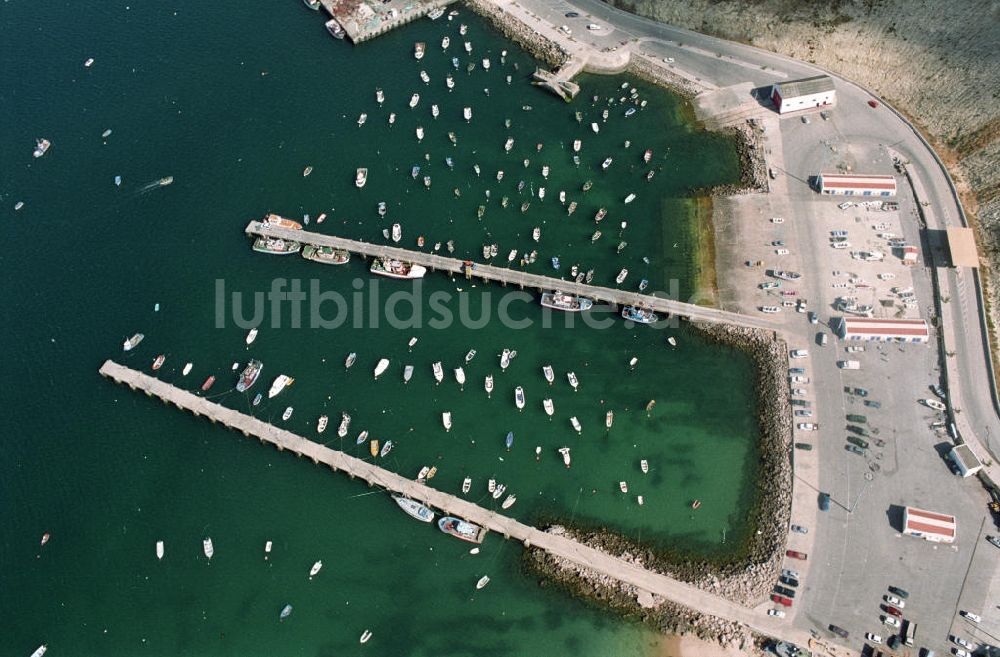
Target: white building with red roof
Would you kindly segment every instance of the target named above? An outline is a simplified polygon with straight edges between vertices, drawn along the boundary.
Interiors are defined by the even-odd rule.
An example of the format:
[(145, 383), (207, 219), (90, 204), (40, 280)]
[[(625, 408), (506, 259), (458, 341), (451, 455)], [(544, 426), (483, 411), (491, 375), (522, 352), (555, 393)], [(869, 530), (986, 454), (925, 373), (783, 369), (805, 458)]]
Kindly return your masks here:
[(820, 193), (826, 195), (867, 196), (882, 197), (895, 196), (897, 192), (896, 179), (891, 175), (872, 175), (850, 174), (820, 173), (817, 182)]

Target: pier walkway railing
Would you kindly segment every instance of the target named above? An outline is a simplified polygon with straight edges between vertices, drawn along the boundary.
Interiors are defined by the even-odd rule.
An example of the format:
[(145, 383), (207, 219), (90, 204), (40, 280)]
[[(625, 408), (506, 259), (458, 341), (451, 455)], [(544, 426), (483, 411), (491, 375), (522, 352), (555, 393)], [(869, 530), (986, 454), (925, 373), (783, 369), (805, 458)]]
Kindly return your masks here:
[(559, 291), (589, 298), (597, 302), (644, 307), (663, 314), (677, 316), (688, 320), (744, 326), (779, 331), (783, 327), (768, 318), (752, 316), (619, 289), (597, 286), (525, 272), (517, 269), (474, 262), (386, 245), (371, 243), (301, 230), (289, 229), (251, 220), (244, 231), (251, 236), (270, 236), (298, 242), (304, 245), (325, 246), (344, 250), (366, 257), (391, 258), (424, 266), (430, 269), (464, 276), (470, 279), (478, 279), (542, 291)]
[(317, 443), (238, 411), (228, 408), (141, 372), (108, 360), (98, 370), (102, 376), (202, 417), (299, 456), (379, 487), (421, 502), (441, 512), (473, 522), (507, 538), (516, 539), (526, 546), (533, 546), (636, 588), (637, 592), (644, 592), (716, 617), (745, 624), (764, 634), (805, 645), (810, 637), (807, 633), (785, 626), (766, 616), (762, 609), (753, 610), (711, 593), (588, 546), (567, 537), (550, 534), (457, 497), (401, 476), (368, 462)]

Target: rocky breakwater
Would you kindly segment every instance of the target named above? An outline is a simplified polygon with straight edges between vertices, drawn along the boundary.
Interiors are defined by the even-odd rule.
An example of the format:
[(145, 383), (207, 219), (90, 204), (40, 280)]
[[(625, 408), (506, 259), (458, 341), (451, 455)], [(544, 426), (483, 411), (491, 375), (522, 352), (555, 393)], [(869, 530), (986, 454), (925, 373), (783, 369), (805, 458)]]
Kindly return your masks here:
[(558, 44), (540, 34), (534, 29), (510, 13), (506, 12), (498, 6), (486, 0), (468, 0), (467, 4), (469, 8), (487, 19), (499, 32), (519, 45), (535, 58), (544, 62), (551, 68), (555, 69), (563, 65), (569, 57), (568, 53)]
[[(754, 504), (749, 513), (754, 530), (730, 560), (723, 563), (665, 554), (609, 531), (584, 532), (558, 525), (549, 527), (546, 531), (567, 536), (622, 559), (725, 597), (737, 603), (753, 606), (766, 599), (778, 574), (784, 551), (791, 506), (791, 466), (789, 456), (792, 425), (785, 372), (786, 344), (769, 332), (750, 328), (695, 323), (696, 327), (712, 341), (747, 352), (755, 363), (758, 381), (759, 466)], [(534, 548), (525, 551), (525, 567), (532, 573), (543, 577), (542, 586), (551, 581), (573, 593), (598, 604), (605, 605), (665, 633), (689, 633), (748, 651), (755, 642), (752, 633), (742, 625), (707, 616), (543, 551)]]

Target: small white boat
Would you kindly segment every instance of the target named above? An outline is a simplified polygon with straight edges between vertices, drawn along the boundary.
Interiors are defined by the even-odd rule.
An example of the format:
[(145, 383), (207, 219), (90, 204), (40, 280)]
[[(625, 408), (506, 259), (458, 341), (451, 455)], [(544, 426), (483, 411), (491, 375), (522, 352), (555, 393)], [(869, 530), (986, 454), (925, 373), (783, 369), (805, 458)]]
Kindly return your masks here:
[(455, 368), (454, 373), (456, 380), (460, 386), (464, 386), (465, 380), (466, 382), (466, 377), (463, 368), (459, 367), (460, 368)]
[(395, 123), (396, 117), (396, 113), (393, 112), (389, 114), (388, 121), (389, 125), (393, 125)]
[(450, 37), (446, 36), (442, 38), (441, 45), (442, 49), (446, 50), (449, 47), (450, 43)]
[(268, 394), (269, 399), (274, 397), (280, 393), (286, 387), (294, 383), (294, 378), (283, 374), (281, 374), (275, 379), (270, 388)]
[(511, 507), (516, 501), (516, 495), (510, 493), (504, 500), (501, 505), (502, 509), (507, 509)]
[(523, 387), (519, 386), (515, 388), (515, 402), (516, 406), (519, 410), (523, 410), (525, 403), (525, 399)]
[(190, 372), (193, 367), (193, 363), (187, 362), (182, 371), (182, 376), (187, 376)]
[(381, 88), (376, 88), (376, 100), (379, 105), (382, 105), (385, 99), (384, 93)]
[(573, 141), (573, 151), (578, 153), (581, 149), (582, 144), (581, 140), (578, 139)]
[(437, 104), (433, 104), (431, 107), (431, 113), (433, 118), (438, 118), (440, 114), (440, 110)]
[(349, 369), (356, 361), (357, 355), (355, 352), (351, 352), (345, 359), (345, 369)]
[(293, 412), (293, 407), (289, 406), (284, 411), (282, 416), (282, 420), (285, 421), (289, 420), (292, 416)]
[(392, 225), (392, 230), (391, 235), (393, 242), (398, 243), (401, 239), (401, 225), (397, 223)]
[(360, 127), (364, 125), (367, 120), (368, 115), (365, 113), (361, 113), (357, 121), (357, 125)]
[(416, 136), (418, 140), (418, 142), (421, 142), (424, 137), (424, 129), (420, 126), (418, 126), (415, 130)]
[(317, 560), (313, 565), (310, 570), (309, 577), (310, 580), (319, 573), (323, 565), (321, 560)]
[(165, 550), (164, 541), (160, 540), (156, 542), (156, 555), (158, 560), (162, 560), (164, 556)]
[(204, 554), (210, 561), (214, 554), (214, 546), (211, 537), (203, 539), (203, 550)]
[(273, 545), (272, 541), (268, 540), (265, 544), (265, 561), (269, 560), (269, 556), (272, 550)]
[(245, 340), (247, 345), (252, 344), (256, 338), (258, 334), (258, 329), (253, 327), (249, 332)]
[(408, 342), (408, 348), (412, 350), (412, 348), (416, 345), (418, 341), (418, 337), (411, 337), (409, 341)]
[(538, 242), (540, 241), (541, 233), (540, 227), (535, 227), (532, 232), (532, 238), (534, 241)]
[(447, 411), (442, 413), (442, 421), (447, 433), (452, 427), (452, 413)]
[(633, 368), (637, 365), (638, 359), (637, 357), (632, 357), (629, 362), (629, 365), (630, 369), (635, 369)]
[(392, 440), (387, 440), (380, 451), (380, 457), (384, 458), (390, 452), (394, 445)]
[(599, 126), (596, 122), (592, 122), (591, 125), (592, 130), (595, 134), (599, 133)]
[(630, 193), (629, 195), (625, 197), (624, 202), (626, 204), (628, 204), (632, 202), (636, 197), (635, 193)]
[(547, 382), (551, 385), (554, 383), (554, 371), (551, 365), (547, 364), (543, 366), (543, 374)]
[(493, 499), (499, 499), (503, 494), (506, 490), (506, 486), (503, 484), (497, 484), (495, 488), (492, 493)]
[(470, 349), (470, 351), (466, 354), (465, 358), (465, 362), (468, 363), (476, 356), (477, 352), (475, 349)]
[(420, 470), (416, 478), (417, 481), (423, 483), (427, 478), (427, 476), (430, 471), (430, 467), (424, 465)]
[(472, 51), (472, 46), (471, 42), (467, 41), (464, 42), (464, 47), (467, 53), (471, 53)]
[(488, 480), (488, 492), (492, 494), (495, 491), (496, 487), (496, 480), (492, 478)]
[(359, 434), (356, 440), (356, 445), (361, 445), (368, 441), (369, 433), (367, 430), (362, 430)]
[(547, 415), (551, 417), (554, 413), (554, 404), (552, 399), (543, 399), (543, 407)]
[(485, 390), (490, 398), (494, 386), (494, 380), (492, 375), (486, 375), (484, 383)]
[(371, 631), (366, 629), (362, 634), (359, 640), (359, 642), (363, 644), (366, 643), (371, 639), (373, 635)]
[(476, 589), (479, 590), (483, 589), (490, 581), (490, 577), (485, 575), (479, 579), (476, 585)]
[(441, 383), (443, 380), (443, 368), (441, 362), (435, 362), (432, 366), (434, 377), (437, 383)]
[(562, 455), (563, 461), (567, 469), (569, 469), (571, 465), (570, 447), (563, 447), (557, 451)]
[(641, 471), (645, 474), (648, 473), (649, 467), (648, 462), (645, 458), (640, 461), (640, 467)]
[(420, 73), (420, 77), (422, 81), (426, 84), (429, 83), (430, 79), (429, 76), (425, 70), (421, 70)]
[(619, 487), (622, 493), (627, 493), (628, 489), (627, 482), (623, 481), (619, 481)]
[(578, 380), (574, 372), (567, 372), (567, 376), (569, 383), (575, 391), (578, 389)]
[(411, 97), (409, 104), (410, 108), (415, 108), (419, 102), (420, 98), (420, 96), (418, 93), (414, 93)]
[(582, 433), (582, 428), (581, 424), (576, 416), (570, 418), (571, 425), (578, 433)]
[(341, 439), (347, 435), (349, 426), (351, 421), (350, 415), (346, 413), (342, 413), (342, 421), (338, 428), (338, 435)]
[(413, 365), (405, 365), (403, 375), (404, 384), (409, 382), (412, 376), (414, 369)]
[(548, 165), (543, 165), (541, 171), (542, 175), (544, 179), (547, 179), (550, 171), (550, 169)]
[(611, 409), (606, 414), (606, 428), (610, 429), (612, 427), (614, 419), (614, 413)]
[(616, 278), (616, 283), (619, 284), (623, 283), (626, 278), (628, 274), (628, 268), (623, 268), (619, 273)]
[(374, 371), (374, 375), (375, 379), (385, 372), (388, 367), (390, 362), (389, 359), (382, 358), (378, 363)]
[(938, 400), (932, 399), (921, 399), (920, 402), (926, 406), (934, 410), (939, 411), (946, 411), (946, 405)]
[(511, 151), (514, 144), (514, 138), (510, 137), (508, 137), (505, 143), (504, 148), (506, 152), (510, 152)]
[(317, 428), (317, 433), (323, 433), (327, 427), (328, 423), (328, 415), (324, 415), (319, 418)]
[(463, 115), (464, 119), (468, 122), (471, 121), (472, 115), (472, 108), (467, 106), (468, 107), (464, 107), (463, 111)]
[(47, 645), (43, 644), (36, 649), (32, 654), (31, 657), (42, 657), (46, 653), (47, 649)]
[(489, 58), (483, 58), (481, 63), (483, 68), (486, 70), (489, 70), (491, 66), (491, 62), (490, 62)]
[(463, 481), (462, 488), (462, 493), (467, 494), (471, 489), (471, 485), (472, 481), (471, 477), (465, 477)]
[(510, 357), (511, 351), (505, 348), (501, 355), (500, 365), (502, 370), (506, 370), (510, 363)]
[(676, 346), (677, 343), (676, 339), (672, 336), (671, 336), (667, 338), (667, 342), (672, 346)]
[(642, 495), (638, 495), (640, 496), (637, 496), (637, 501), (640, 506), (644, 504), (644, 498)]

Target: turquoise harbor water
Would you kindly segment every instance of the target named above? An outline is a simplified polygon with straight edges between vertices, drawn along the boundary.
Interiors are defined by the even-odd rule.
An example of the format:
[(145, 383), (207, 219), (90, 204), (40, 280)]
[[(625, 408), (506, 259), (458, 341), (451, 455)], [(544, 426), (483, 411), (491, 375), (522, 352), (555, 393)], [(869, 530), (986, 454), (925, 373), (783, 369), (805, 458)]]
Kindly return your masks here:
[[(217, 287), (251, 298), (282, 278), (365, 299), (361, 312), (384, 309), (389, 293), (414, 286), (370, 278), (360, 260), (340, 268), (252, 253), (241, 229), (264, 212), (330, 217), (313, 230), (378, 241), (393, 222), (402, 224), (404, 247), (454, 240), (456, 256), (480, 259), (482, 244), (539, 253), (530, 271), (553, 274), (549, 258), (595, 270), (595, 282), (611, 285), (622, 266), (631, 270), (622, 287), (691, 293), (690, 231), (683, 207), (688, 190), (735, 179), (738, 161), (728, 143), (687, 126), (678, 100), (636, 80), (627, 80), (649, 104), (627, 120), (616, 100), (605, 123), (599, 114), (627, 78), (583, 77), (583, 96), (570, 106), (528, 85), (533, 60), (463, 9), (459, 21), (420, 21), (358, 48), (329, 39), (318, 16), (292, 0), (286, 3), (245, 3), (238, 15), (224, 3), (102, 3), (65, 14), (65, 7), (10, 2), (0, 6), (3, 62), (0, 194), (4, 362), (0, 400), (5, 411), (0, 493), (3, 653), (28, 654), (44, 641), (54, 655), (331, 655), (335, 654), (644, 655), (654, 649), (656, 637), (522, 575), (519, 546), (491, 535), (477, 557), (463, 544), (404, 516), (384, 494), (102, 381), (95, 371), (108, 356), (146, 371), (157, 353), (168, 357), (158, 376), (192, 390), (214, 372), (213, 399), (278, 423), (285, 405), (296, 407), (288, 428), (312, 437), (319, 414), (332, 416), (323, 439), (334, 447), (339, 413), (353, 415), (346, 451), (361, 428), (397, 445), (382, 464), (413, 477), (423, 464), (439, 467), (431, 486), (457, 493), (465, 475), (475, 480), (469, 498), (494, 507), (485, 482), (494, 476), (519, 497), (509, 513), (529, 523), (554, 518), (589, 527), (605, 526), (678, 553), (725, 557), (744, 534), (755, 460), (752, 367), (740, 354), (708, 345), (686, 328), (540, 326), (544, 316), (534, 300), (507, 300), (504, 289), (429, 274), (413, 307), (425, 317), (421, 326), (354, 321), (329, 329), (293, 328), (290, 307), (264, 308), (262, 332), (249, 351), (228, 303), (219, 309)], [(253, 356), (265, 362), (260, 393), (279, 372), (296, 377), (294, 386), (256, 408), (234, 390), (230, 364)], [(481, 323), (440, 329), (426, 325), (442, 307), (458, 315), (465, 306)], [(121, 338), (138, 330), (148, 337), (134, 353), (122, 355)], [(532, 326), (514, 330), (495, 320), (502, 307)], [(475, 347), (463, 391), (451, 373)], [(44, 136), (54, 143), (47, 156), (32, 159), (33, 139)], [(657, 176), (647, 184), (641, 154), (652, 148)], [(507, 346), (520, 354), (503, 374), (496, 356)], [(211, 535), (217, 548), (210, 566), (201, 555), (201, 538)], [(414, 163), (433, 178), (430, 191), (409, 176)], [(516, 385), (524, 386), (528, 406), (519, 414), (512, 401)], [(357, 166), (371, 169), (364, 191), (352, 186)], [(574, 467), (566, 471), (555, 449), (571, 446)], [(557, 199), (560, 189), (580, 207), (571, 217)], [(435, 387), (430, 364), (444, 362), (446, 381)], [(548, 193), (522, 213), (519, 207), (542, 185)], [(382, 356), (392, 363), (377, 383), (371, 371)], [(556, 385), (547, 386), (540, 368), (548, 362), (556, 371)], [(415, 40), (429, 44), (422, 63), (411, 57)], [(583, 139), (580, 168), (571, 161), (574, 138)], [(492, 400), (482, 390), (488, 372), (497, 378)], [(317, 558), (325, 568), (311, 583), (306, 573)], [(565, 382), (568, 369), (581, 379), (578, 393)], [(289, 602), (295, 612), (279, 625), (277, 612)], [(454, 414), (454, 429), (444, 432), (440, 413)], [(546, 396), (556, 404), (552, 421), (541, 410)], [(276, 544), (270, 563), (262, 560), (265, 540)], [(166, 541), (166, 559), (155, 560), (156, 540)], [(402, 384), (403, 365), (415, 365), (413, 381)], [(607, 408), (617, 413), (610, 433), (603, 426)], [(493, 582), (478, 593), (473, 584), (485, 573)], [(353, 370), (342, 367), (348, 352), (359, 353)], [(381, 110), (374, 100), (376, 85), (388, 96)], [(368, 627), (375, 637), (363, 647), (356, 639)], [(451, 70), (457, 87), (448, 94), (443, 77)], [(592, 219), (600, 206), (609, 210), (600, 227)], [(384, 220), (374, 210), (381, 199), (390, 207)], [(516, 434), (511, 452), (502, 445), (508, 430)], [(413, 91), (422, 94), (416, 110), (406, 105)], [(579, 437), (569, 424), (573, 415), (584, 425)]]

